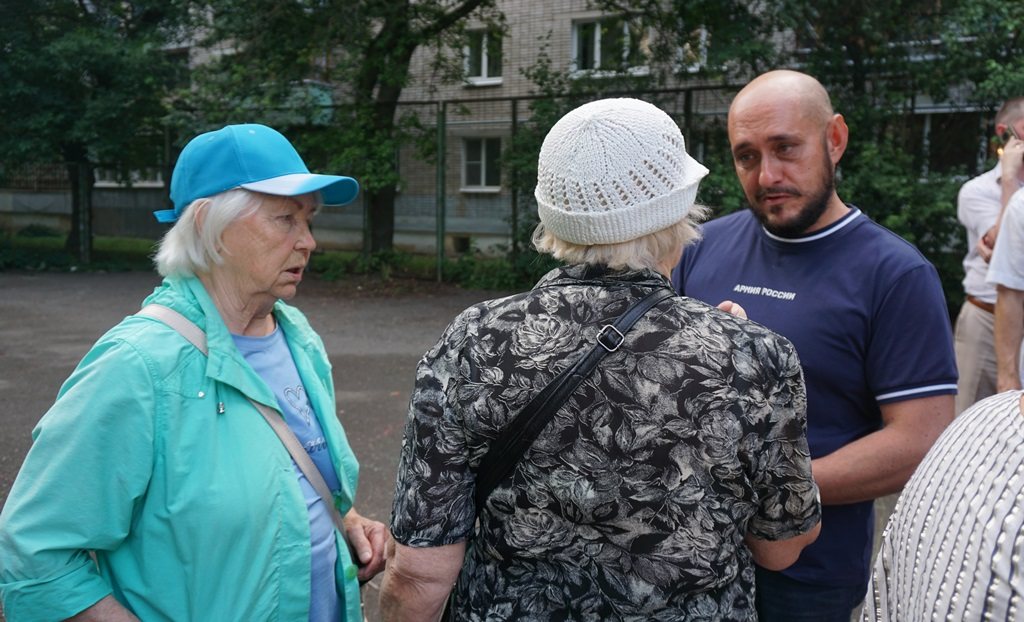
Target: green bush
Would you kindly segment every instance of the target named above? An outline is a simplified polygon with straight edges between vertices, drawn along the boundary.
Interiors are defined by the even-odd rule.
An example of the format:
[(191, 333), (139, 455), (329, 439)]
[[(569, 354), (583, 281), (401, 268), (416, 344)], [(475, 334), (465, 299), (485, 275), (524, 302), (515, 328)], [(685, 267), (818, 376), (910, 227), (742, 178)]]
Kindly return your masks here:
[(37, 271), (59, 271), (76, 270), (99, 271), (120, 271), (151, 270), (153, 266), (151, 256), (155, 248), (155, 241), (134, 238), (96, 237), (93, 244), (92, 261), (84, 266), (64, 247), (64, 234), (51, 235), (46, 227), (29, 226), (13, 236), (5, 236), (0, 242), (0, 270), (19, 269)]
[(338, 280), (350, 275), (364, 275), (375, 276), (385, 280), (395, 277), (405, 277), (426, 279), (433, 278), (436, 274), (436, 260), (431, 257), (417, 255), (395, 250), (373, 253), (368, 256), (356, 251), (324, 251), (315, 253), (311, 259), (310, 270), (326, 280)]
[(54, 238), (63, 237), (63, 234), (59, 231), (53, 228), (37, 224), (31, 224), (19, 230), (16, 234), (18, 237), (29, 238)]

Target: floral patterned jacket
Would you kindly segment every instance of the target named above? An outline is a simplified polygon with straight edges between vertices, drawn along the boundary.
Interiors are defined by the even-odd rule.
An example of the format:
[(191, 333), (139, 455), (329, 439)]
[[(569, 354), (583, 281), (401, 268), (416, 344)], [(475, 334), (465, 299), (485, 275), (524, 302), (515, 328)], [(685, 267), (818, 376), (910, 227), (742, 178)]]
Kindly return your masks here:
[(623, 347), (607, 356), (561, 408), (521, 460), (513, 475), (494, 491), (480, 510), (474, 506), (475, 470), (493, 440), (535, 394), (590, 347), (602, 325), (613, 321), (637, 298), (670, 282), (654, 271), (610, 271), (601, 267), (575, 265), (551, 271), (529, 292), (478, 304), (461, 313), (419, 363), (400, 462), (391, 531), (398, 542), (415, 547), (439, 546), (468, 540), (467, 554), (456, 590), (455, 617), (467, 620), (754, 620), (754, 571), (744, 535), (773, 540), (792, 537), (811, 529), (821, 518), (805, 435), (805, 394), (798, 357), (789, 341), (761, 326), (684, 297), (673, 297), (651, 310), (627, 333)]

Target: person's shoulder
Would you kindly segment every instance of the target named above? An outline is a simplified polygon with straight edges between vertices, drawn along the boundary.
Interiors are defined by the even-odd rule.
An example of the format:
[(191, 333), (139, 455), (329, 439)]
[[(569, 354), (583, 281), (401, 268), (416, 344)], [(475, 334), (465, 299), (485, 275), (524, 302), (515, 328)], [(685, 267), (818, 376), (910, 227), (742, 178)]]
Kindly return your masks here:
[[(897, 262), (905, 264), (909, 268), (928, 265), (932, 265), (918, 248), (898, 234), (872, 219), (866, 214), (862, 213), (860, 221), (851, 231), (853, 235), (851, 241), (857, 249), (857, 254), (863, 258), (876, 263), (886, 263)], [(863, 249), (870, 249), (871, 253), (864, 253)]]
[(795, 354), (795, 348), (788, 338), (753, 320), (739, 317), (697, 299), (684, 296), (675, 297), (677, 312), (685, 317), (682, 325), (692, 328), (712, 331), (730, 336), (727, 342), (729, 348), (744, 350), (759, 349), (765, 351), (779, 352), (787, 359)]
[(976, 196), (980, 194), (988, 195), (999, 191), (998, 180), (1000, 167), (996, 166), (968, 180), (961, 185), (958, 195), (960, 199)]
[(721, 234), (727, 232), (734, 232), (739, 229), (756, 223), (754, 217), (749, 209), (740, 209), (740, 210), (716, 217), (702, 224), (701, 228), (705, 235)]
[(727, 249), (732, 244), (756, 234), (759, 224), (748, 208), (717, 217), (702, 224), (699, 228), (700, 238), (686, 248), (687, 252), (691, 253), (709, 248)]
[(999, 167), (997, 166), (963, 182), (964, 183), (956, 194), (957, 211), (989, 207), (993, 205), (998, 210), (999, 196)]
[[(161, 320), (136, 314), (128, 316), (112, 328), (97, 341), (96, 348), (105, 348), (124, 352), (133, 350), (156, 378), (163, 378), (173, 373), (175, 368), (187, 357), (199, 352), (196, 348), (173, 328)], [(206, 333), (206, 320), (200, 305), (181, 284), (173, 279), (166, 279), (155, 291), (143, 301), (143, 305), (156, 304), (166, 307), (182, 315)]]
[(531, 289), (523, 292), (485, 300), (472, 304), (456, 314), (450, 321), (440, 337), (438, 345), (442, 343), (456, 343), (460, 342), (469, 336), (497, 326), (514, 324), (525, 316), (528, 300), (531, 295)]
[(985, 451), (1006, 456), (1013, 454), (1019, 456), (1019, 448), (1024, 438), (1024, 427), (1020, 426), (1021, 414), (1019, 403), (1022, 395), (1021, 391), (1007, 391), (990, 396), (978, 401), (953, 420), (934, 444), (932, 452), (944, 455), (955, 462), (968, 462), (975, 459), (981, 446), (977, 441), (980, 437), (986, 439)]
[(179, 336), (174, 329), (158, 320), (131, 314), (112, 327), (95, 342), (79, 365), (94, 364), (115, 366), (125, 378), (132, 376), (147, 376), (156, 384), (173, 374), (184, 358), (197, 351), (193, 345)]

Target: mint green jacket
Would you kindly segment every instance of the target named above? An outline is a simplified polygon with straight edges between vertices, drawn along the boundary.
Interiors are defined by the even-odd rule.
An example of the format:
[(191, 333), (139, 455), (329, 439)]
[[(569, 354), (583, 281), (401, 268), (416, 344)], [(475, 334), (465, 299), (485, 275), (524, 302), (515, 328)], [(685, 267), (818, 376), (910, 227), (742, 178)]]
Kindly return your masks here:
[[(145, 300), (175, 308), (207, 332), (209, 358), (168, 327), (155, 320), (131, 315), (99, 339), (61, 388), (56, 401), (33, 431), (34, 441), (0, 516), (0, 594), (8, 621), (63, 620), (111, 594), (144, 621), (235, 620), (308, 621), (311, 559), (308, 511), (289, 454), (247, 397), (277, 408), (273, 392), (243, 359), (203, 285), (196, 278), (168, 278)], [(334, 502), (343, 515), (352, 506), (359, 467), (337, 418), (331, 368), (322, 342), (299, 311), (279, 301), (273, 312), (285, 334), (299, 372), (321, 424), (342, 487)], [(347, 621), (362, 620), (356, 569), (340, 536), (336, 577)]]

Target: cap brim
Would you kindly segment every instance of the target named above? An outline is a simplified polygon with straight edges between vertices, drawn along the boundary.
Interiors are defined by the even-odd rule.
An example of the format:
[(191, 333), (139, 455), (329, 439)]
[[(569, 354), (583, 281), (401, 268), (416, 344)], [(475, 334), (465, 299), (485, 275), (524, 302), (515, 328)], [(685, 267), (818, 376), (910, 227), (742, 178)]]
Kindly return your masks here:
[(351, 177), (304, 173), (290, 174), (250, 183), (241, 184), (240, 187), (251, 191), (280, 196), (295, 196), (315, 192), (320, 192), (324, 204), (334, 206), (347, 204), (354, 200), (358, 194), (359, 188), (358, 182)]

